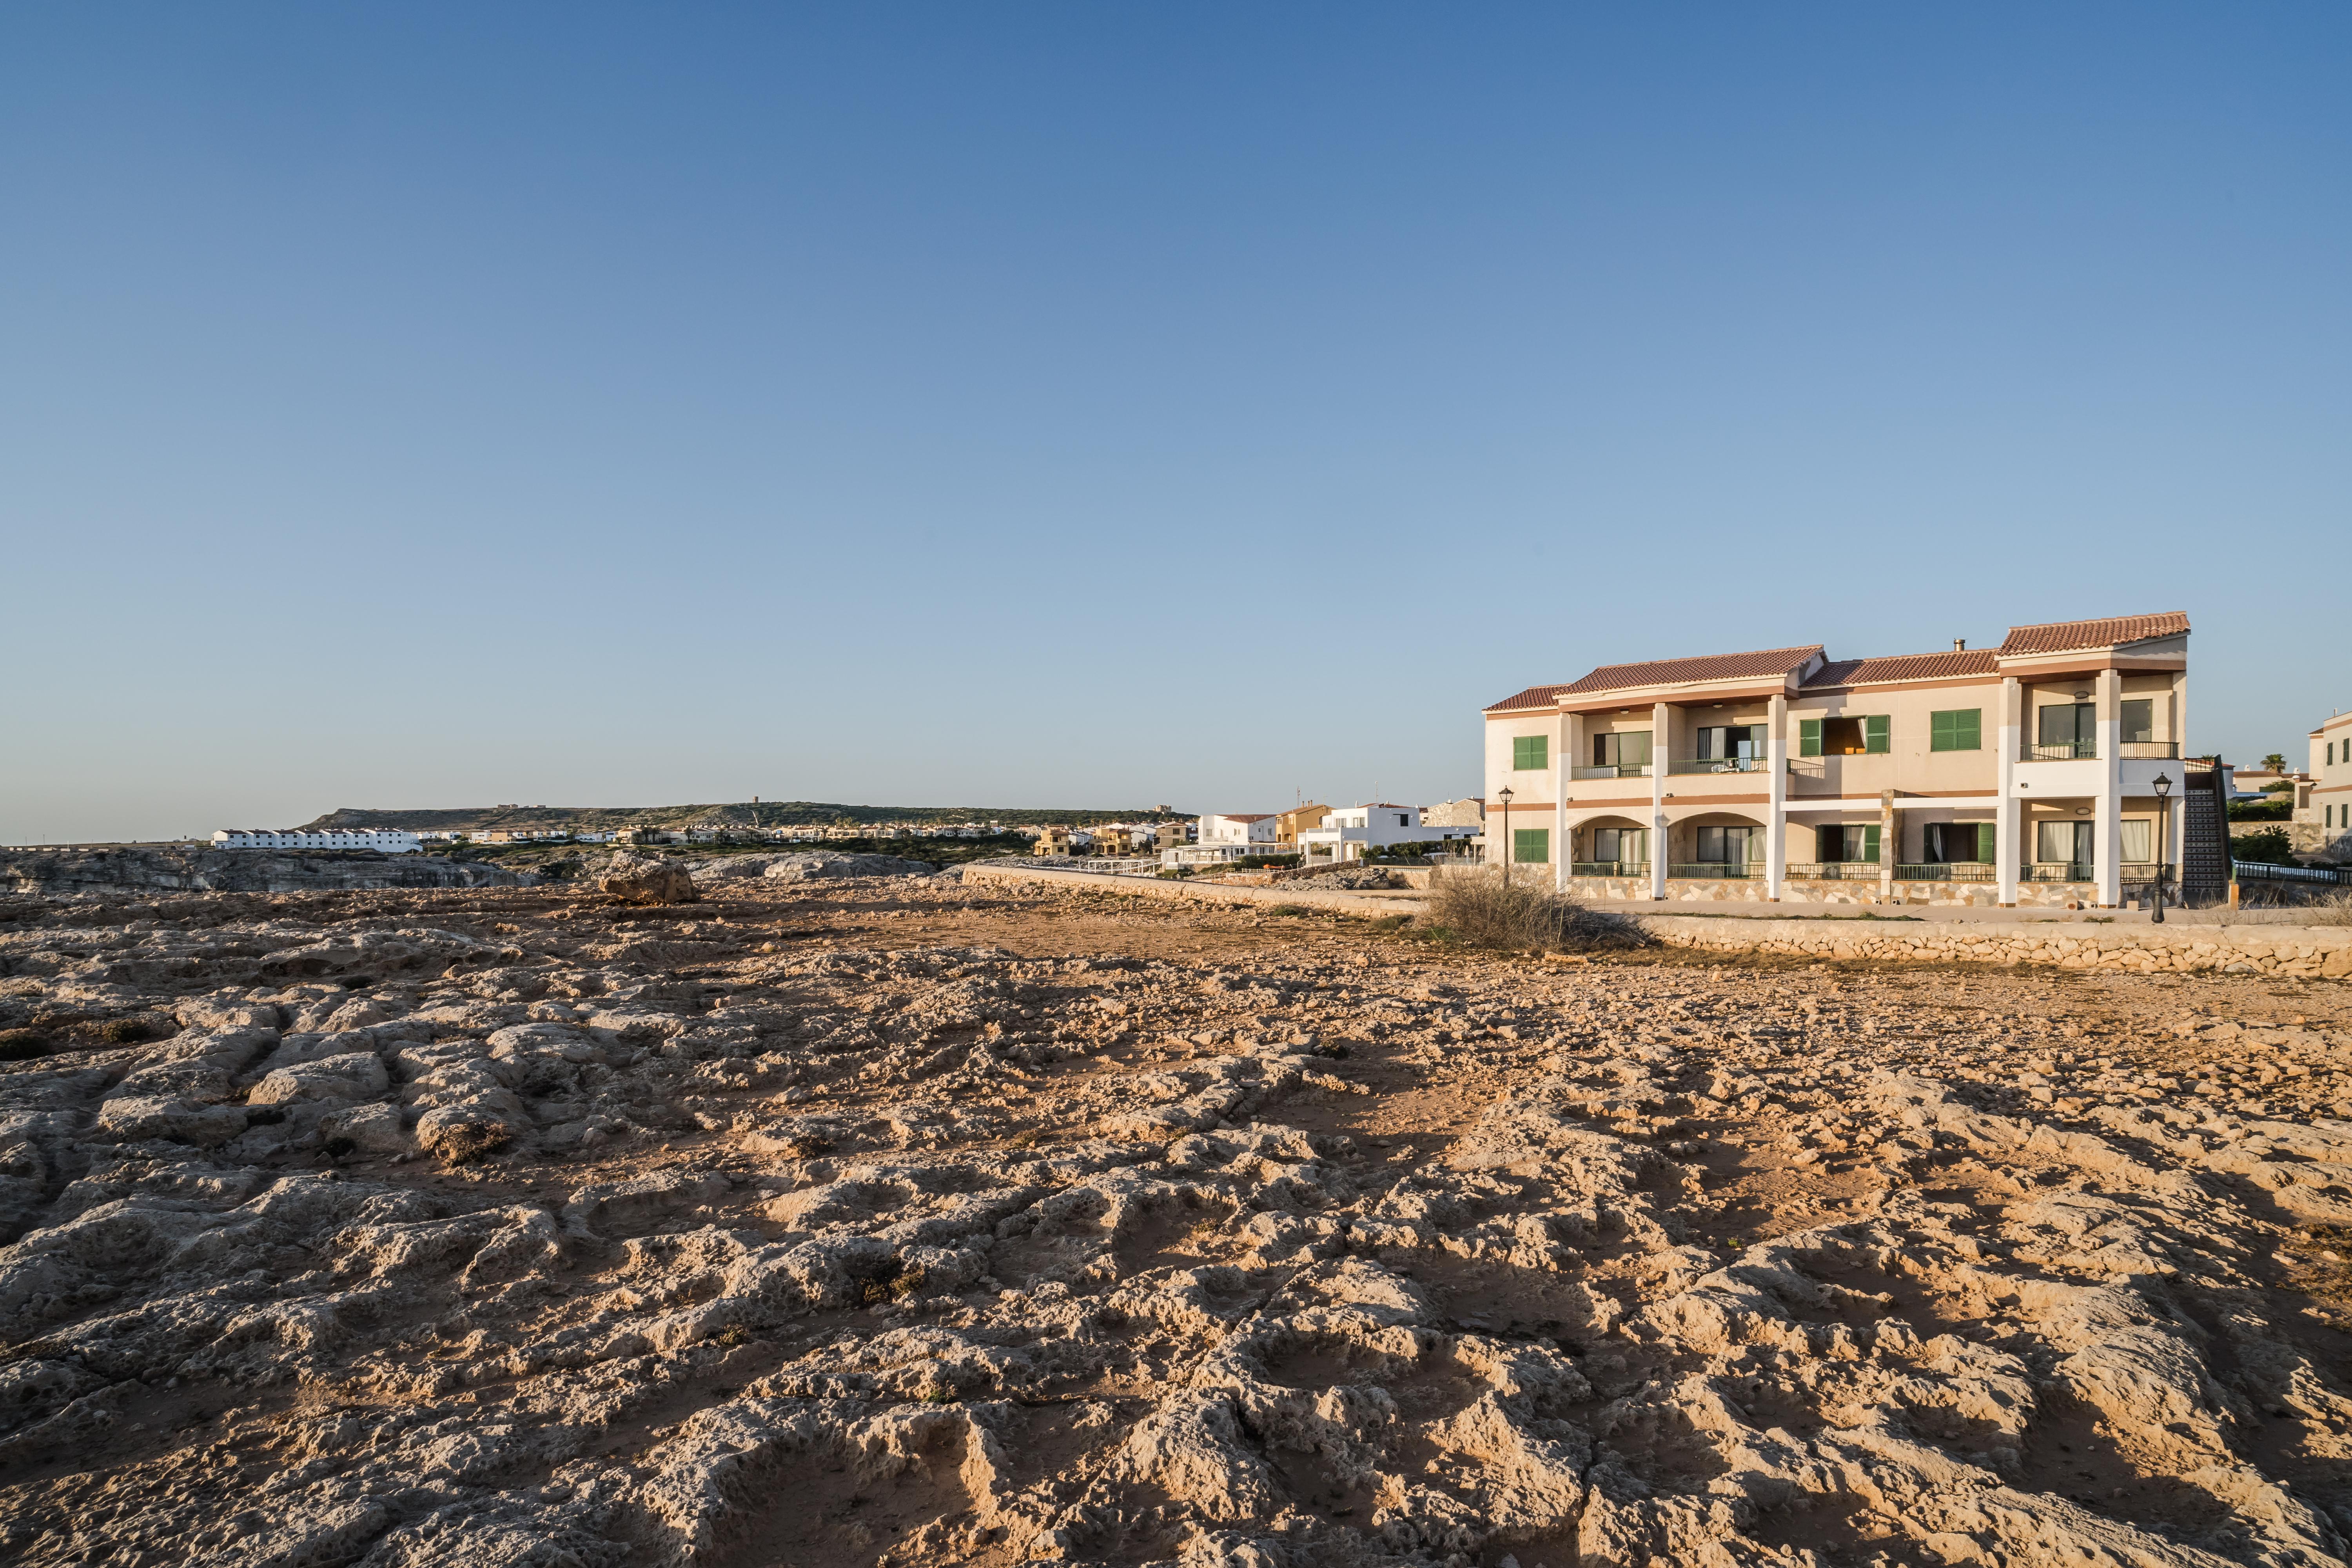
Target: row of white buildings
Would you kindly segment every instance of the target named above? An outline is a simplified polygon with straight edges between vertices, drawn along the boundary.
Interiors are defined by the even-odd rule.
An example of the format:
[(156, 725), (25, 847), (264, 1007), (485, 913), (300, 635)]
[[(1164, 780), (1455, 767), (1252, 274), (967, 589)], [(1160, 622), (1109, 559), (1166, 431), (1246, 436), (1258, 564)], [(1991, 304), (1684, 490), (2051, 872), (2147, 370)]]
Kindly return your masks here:
[(388, 854), (416, 853), (421, 847), (419, 835), (403, 830), (282, 830), (224, 829), (215, 831), (211, 839), (212, 847), (225, 849), (370, 850)]

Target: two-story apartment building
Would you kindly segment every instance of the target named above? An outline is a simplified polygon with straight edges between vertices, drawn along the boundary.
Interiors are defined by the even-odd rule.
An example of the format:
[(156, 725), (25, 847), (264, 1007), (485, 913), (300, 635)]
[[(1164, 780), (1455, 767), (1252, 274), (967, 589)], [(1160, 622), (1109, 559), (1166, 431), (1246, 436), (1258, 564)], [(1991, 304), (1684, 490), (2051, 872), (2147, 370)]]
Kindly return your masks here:
[(1277, 814), (1205, 814), (1198, 819), (1197, 843), (1201, 845), (1274, 845), (1276, 841)]
[[(2335, 715), (2309, 734), (2309, 773), (2312, 781), (2298, 817), (2315, 822), (2319, 828), (2308, 858), (2328, 865), (2352, 864), (2352, 710)], [(2309, 828), (2299, 823), (2296, 849), (2302, 850)]]
[[(2120, 904), (2125, 885), (2151, 879), (2158, 859), (2179, 867), (2189, 620), (2177, 613), (2011, 627), (1999, 647), (1832, 661), (1821, 645), (1601, 667), (1568, 684), (1530, 687), (1484, 710), (1489, 858), (1548, 868), (1553, 882), (1598, 896), (1819, 900), (1843, 896), (1839, 884), (1945, 884), (1937, 893), (1974, 902)], [(2170, 849), (2158, 857), (2158, 823), (2169, 820)]]
[(1309, 858), (1359, 859), (1368, 848), (1449, 837), (1461, 838), (1475, 835), (1474, 827), (1425, 826), (1419, 806), (1381, 802), (1330, 809), (1317, 826), (1301, 830), (1296, 837), (1300, 849)]

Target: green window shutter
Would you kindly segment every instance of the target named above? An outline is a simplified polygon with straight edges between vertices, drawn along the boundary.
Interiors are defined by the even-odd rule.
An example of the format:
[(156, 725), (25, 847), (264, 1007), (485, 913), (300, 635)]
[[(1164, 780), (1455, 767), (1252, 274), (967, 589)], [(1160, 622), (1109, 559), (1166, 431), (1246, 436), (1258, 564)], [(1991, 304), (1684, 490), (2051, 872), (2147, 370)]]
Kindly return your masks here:
[(1879, 861), (1881, 854), (1881, 826), (1874, 824), (1864, 826), (1864, 844), (1862, 859), (1866, 863)]
[(1865, 716), (1864, 722), (1865, 752), (1876, 754), (1889, 752), (1889, 715)]
[(1979, 750), (1981, 745), (1980, 710), (1939, 710), (1931, 714), (1931, 752)]
[(1990, 822), (1977, 824), (1977, 859), (1983, 863), (1993, 863), (1997, 858), (1997, 824)]
[(1513, 742), (1514, 770), (1540, 770), (1548, 767), (1548, 737), (1538, 735), (1515, 737)]
[(1800, 756), (1822, 756), (1822, 721), (1818, 718), (1800, 720)]
[(1549, 829), (1513, 829), (1513, 859), (1519, 863), (1548, 863), (1549, 859)]

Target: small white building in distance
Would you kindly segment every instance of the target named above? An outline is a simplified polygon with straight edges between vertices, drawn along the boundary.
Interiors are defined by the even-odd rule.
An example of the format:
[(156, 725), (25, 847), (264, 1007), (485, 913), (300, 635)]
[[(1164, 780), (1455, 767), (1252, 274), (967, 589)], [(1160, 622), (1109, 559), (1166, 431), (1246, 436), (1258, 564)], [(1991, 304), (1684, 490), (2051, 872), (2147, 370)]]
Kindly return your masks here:
[(296, 849), (372, 850), (387, 854), (416, 853), (421, 848), (417, 834), (404, 830), (258, 830), (222, 829), (212, 835), (212, 847), (226, 849)]
[(1208, 814), (1199, 817), (1197, 843), (1202, 846), (1273, 844), (1276, 841), (1277, 825), (1276, 814)]

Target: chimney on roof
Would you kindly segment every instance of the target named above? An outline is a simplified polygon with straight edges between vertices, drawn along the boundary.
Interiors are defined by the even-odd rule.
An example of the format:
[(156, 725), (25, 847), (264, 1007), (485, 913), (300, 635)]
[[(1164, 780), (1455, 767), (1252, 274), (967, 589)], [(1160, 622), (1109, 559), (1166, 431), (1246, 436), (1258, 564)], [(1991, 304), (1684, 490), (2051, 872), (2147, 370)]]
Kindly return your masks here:
[(1953, 644), (1953, 651), (1966, 651), (1967, 645), (1965, 638), (1955, 638)]

